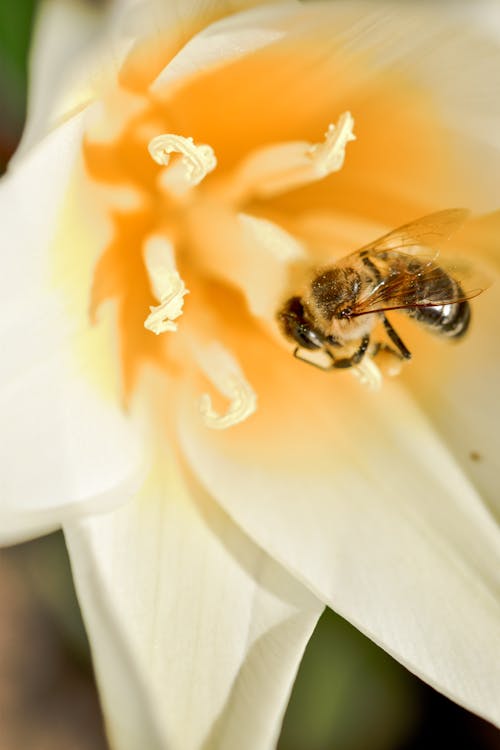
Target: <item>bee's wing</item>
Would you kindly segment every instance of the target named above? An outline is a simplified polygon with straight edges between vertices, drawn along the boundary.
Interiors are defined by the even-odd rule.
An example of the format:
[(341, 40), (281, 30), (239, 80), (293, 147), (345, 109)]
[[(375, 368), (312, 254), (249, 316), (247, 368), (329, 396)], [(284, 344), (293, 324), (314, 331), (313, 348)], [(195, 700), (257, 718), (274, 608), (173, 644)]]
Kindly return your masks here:
[(439, 264), (431, 260), (418, 258), (414, 255), (391, 250), (388, 254), (388, 266), (390, 270), (366, 297), (360, 297), (351, 311), (352, 317), (395, 309), (441, 306), (447, 304), (454, 304), (474, 297), (481, 293), (488, 285), (486, 278), (464, 261), (451, 263), (445, 262)]
[[(437, 260), (440, 251), (435, 249), (463, 224), (469, 213), (466, 209), (455, 208), (436, 212), (399, 227), (357, 251), (354, 255), (366, 256), (377, 264), (383, 263), (386, 270), (380, 283), (365, 297), (360, 297), (352, 311), (352, 317), (392, 309), (432, 306), (455, 303), (475, 296), (483, 290), (484, 285), (471, 286), (472, 273), (469, 266), (463, 266), (459, 274), (454, 267)], [(467, 284), (467, 291), (462, 285), (462, 280)], [(459, 285), (450, 283), (450, 277)]]
[(397, 228), (362, 248), (358, 252), (368, 251), (375, 254), (381, 253), (392, 250), (399, 250), (414, 246), (428, 248), (432, 248), (444, 241), (463, 224), (469, 213), (466, 209), (445, 209), (444, 210), (430, 214)]

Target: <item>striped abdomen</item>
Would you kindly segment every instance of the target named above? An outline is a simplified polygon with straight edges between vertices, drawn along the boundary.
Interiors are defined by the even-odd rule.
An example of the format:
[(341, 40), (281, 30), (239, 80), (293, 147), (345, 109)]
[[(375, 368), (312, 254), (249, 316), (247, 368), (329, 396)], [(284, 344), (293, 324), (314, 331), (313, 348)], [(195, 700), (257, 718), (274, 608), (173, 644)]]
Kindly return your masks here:
[[(418, 293), (419, 300), (443, 300), (443, 304), (426, 307), (410, 307), (405, 310), (408, 316), (425, 326), (430, 332), (451, 338), (458, 338), (464, 335), (468, 328), (471, 315), (470, 306), (460, 285), (441, 268), (435, 265), (431, 276), (417, 275), (414, 282), (419, 286)], [(450, 302), (450, 300), (460, 300), (457, 302)]]

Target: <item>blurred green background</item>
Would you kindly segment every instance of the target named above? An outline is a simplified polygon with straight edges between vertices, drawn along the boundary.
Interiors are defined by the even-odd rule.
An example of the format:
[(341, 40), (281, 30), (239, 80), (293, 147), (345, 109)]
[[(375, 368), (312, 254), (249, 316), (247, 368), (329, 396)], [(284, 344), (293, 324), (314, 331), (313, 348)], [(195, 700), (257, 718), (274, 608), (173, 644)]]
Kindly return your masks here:
[(0, 168), (4, 168), (6, 162), (16, 143), (24, 121), (27, 77), (27, 64), (26, 60), (36, 0), (0, 0), (0, 100), (1, 104), (0, 113)]
[[(55, 534), (35, 542), (0, 551), (0, 750), (107, 750), (86, 639), (74, 593), (62, 534)], [(327, 611), (321, 620), (306, 652), (285, 719), (279, 750), (418, 750), (426, 748), (453, 748), (457, 750), (500, 750), (500, 731), (453, 704), (414, 677), (341, 618)], [(4, 168), (18, 141), (24, 121), (27, 83), (27, 54), (37, 0), (0, 0), (0, 170)]]

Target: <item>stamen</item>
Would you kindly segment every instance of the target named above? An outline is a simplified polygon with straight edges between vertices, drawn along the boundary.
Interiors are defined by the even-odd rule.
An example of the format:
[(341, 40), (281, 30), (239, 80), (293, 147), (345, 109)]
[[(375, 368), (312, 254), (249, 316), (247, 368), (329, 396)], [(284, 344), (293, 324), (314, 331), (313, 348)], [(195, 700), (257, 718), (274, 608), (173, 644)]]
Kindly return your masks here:
[(324, 142), (313, 146), (309, 149), (309, 154), (315, 166), (318, 176), (325, 176), (342, 168), (345, 158), (345, 150), (348, 142), (357, 140), (353, 132), (354, 121), (350, 112), (344, 112), (339, 119), (337, 125), (330, 124), (326, 133)]
[(158, 306), (150, 306), (150, 313), (144, 323), (144, 327), (157, 335), (169, 331), (176, 331), (178, 327), (173, 321), (182, 314), (184, 301), (183, 298), (188, 292), (185, 287), (184, 283), (177, 272), (172, 272), (170, 279), (170, 284), (168, 290), (160, 300), (161, 304)]
[(186, 138), (178, 135), (170, 134), (155, 136), (149, 143), (148, 148), (150, 154), (156, 163), (165, 166), (169, 165), (172, 153), (177, 153), (182, 155), (180, 162), (180, 169), (173, 165), (166, 176), (164, 181), (172, 188), (185, 188), (197, 186), (204, 178), (204, 177), (215, 169), (217, 162), (213, 149), (208, 145), (204, 144), (196, 145), (191, 137)]
[(382, 384), (382, 375), (380, 370), (371, 357), (365, 356), (359, 364), (354, 367), (350, 368), (349, 372), (359, 380), (361, 384), (367, 387), (371, 390), (376, 391), (380, 389)]
[(241, 164), (234, 175), (226, 182), (219, 185), (220, 197), (224, 200), (226, 196), (231, 203), (241, 205), (253, 197), (269, 198), (313, 182), (341, 169), (344, 163), (346, 146), (348, 142), (355, 140), (353, 131), (354, 119), (348, 111), (340, 116), (337, 125), (330, 124), (322, 143), (315, 144), (305, 141), (292, 141), (274, 144), (260, 148), (251, 153)]
[(183, 313), (184, 296), (189, 293), (175, 267), (172, 244), (165, 238), (160, 236), (153, 236), (148, 238), (144, 248), (144, 259), (149, 276), (153, 293), (161, 304), (157, 306), (150, 306), (150, 313), (144, 323), (144, 327), (157, 335), (169, 331), (176, 331), (178, 326), (174, 321)]
[(245, 420), (255, 412), (257, 405), (257, 396), (246, 379), (237, 362), (222, 346), (214, 342), (211, 346), (206, 348), (200, 355), (198, 351), (198, 358), (201, 366), (207, 376), (219, 391), (230, 400), (230, 405), (225, 414), (220, 414), (213, 408), (210, 394), (203, 394), (199, 401), (199, 408), (206, 426), (213, 429), (225, 429), (235, 425)]

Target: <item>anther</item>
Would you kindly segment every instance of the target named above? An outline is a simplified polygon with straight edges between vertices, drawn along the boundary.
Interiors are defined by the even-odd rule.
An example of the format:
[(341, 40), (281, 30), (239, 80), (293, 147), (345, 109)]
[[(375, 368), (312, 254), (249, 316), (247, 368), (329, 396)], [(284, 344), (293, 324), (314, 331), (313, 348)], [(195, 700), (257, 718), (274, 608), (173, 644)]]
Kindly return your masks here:
[(266, 198), (272, 197), (321, 179), (332, 173), (340, 170), (344, 162), (347, 143), (356, 139), (353, 132), (354, 121), (350, 112), (344, 112), (339, 118), (336, 125), (330, 123), (323, 142), (314, 144), (308, 141), (289, 141), (261, 147), (250, 153), (229, 179), (228, 183), (219, 187), (222, 196), (240, 205), (255, 196)]
[[(182, 179), (187, 186), (192, 187), (198, 185), (204, 177), (215, 169), (217, 162), (213, 149), (208, 145), (204, 144), (196, 145), (191, 137), (186, 138), (175, 134), (166, 134), (156, 136), (149, 142), (148, 149), (151, 156), (155, 162), (163, 166), (169, 165), (173, 153), (181, 154)], [(177, 181), (181, 179), (180, 174), (175, 175)]]
[(144, 323), (144, 327), (157, 335), (169, 331), (176, 331), (178, 326), (174, 321), (183, 313), (184, 296), (189, 293), (184, 284), (177, 271), (174, 271), (170, 274), (168, 287), (160, 300), (160, 305), (156, 306), (150, 306), (150, 313)]
[(340, 116), (337, 125), (330, 124), (327, 131), (323, 142), (312, 146), (308, 152), (314, 164), (319, 176), (325, 176), (342, 168), (345, 158), (345, 151), (348, 142), (357, 140), (353, 132), (354, 121), (350, 112), (345, 112)]
[(150, 313), (144, 323), (144, 327), (156, 334), (177, 330), (177, 325), (174, 321), (183, 313), (184, 296), (189, 293), (175, 266), (172, 244), (163, 236), (150, 236), (145, 244), (144, 249), (144, 258), (153, 293), (160, 303), (158, 306), (150, 306)]

